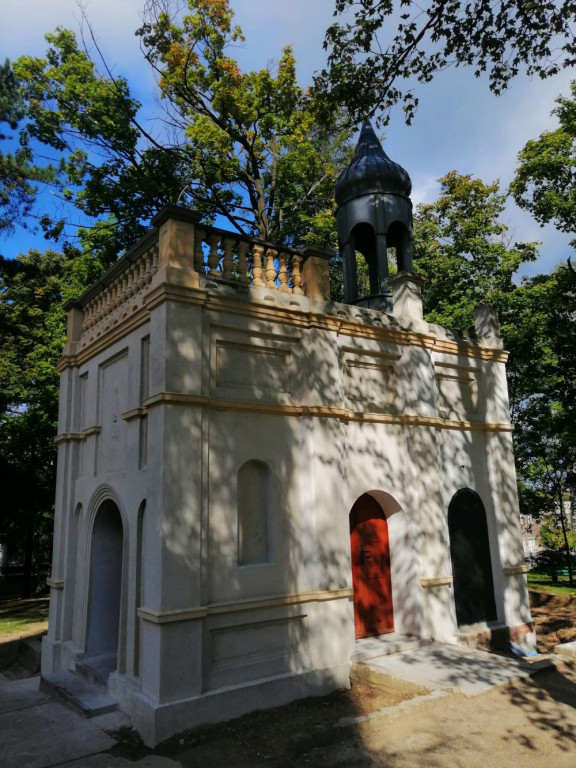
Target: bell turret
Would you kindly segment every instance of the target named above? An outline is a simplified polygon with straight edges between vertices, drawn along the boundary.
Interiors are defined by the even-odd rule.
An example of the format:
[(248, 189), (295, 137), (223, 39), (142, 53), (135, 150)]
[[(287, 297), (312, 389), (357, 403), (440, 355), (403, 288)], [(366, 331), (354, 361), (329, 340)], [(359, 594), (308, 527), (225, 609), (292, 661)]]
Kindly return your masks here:
[[(386, 311), (392, 311), (392, 298), (389, 282), (388, 257), (389, 249), (395, 249), (398, 272), (412, 272), (412, 204), (410, 199), (411, 181), (407, 171), (386, 155), (370, 123), (366, 120), (363, 124), (354, 156), (349, 166), (338, 178), (335, 190), (336, 201), (338, 205), (336, 216), (340, 250), (344, 265), (344, 301)], [(357, 254), (363, 255), (368, 268), (369, 292), (359, 295)]]

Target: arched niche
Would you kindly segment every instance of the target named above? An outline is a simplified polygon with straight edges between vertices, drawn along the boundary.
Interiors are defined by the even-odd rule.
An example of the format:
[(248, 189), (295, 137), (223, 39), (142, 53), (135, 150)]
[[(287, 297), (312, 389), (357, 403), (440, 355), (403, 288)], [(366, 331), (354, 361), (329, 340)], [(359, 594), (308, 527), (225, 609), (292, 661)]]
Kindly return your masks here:
[(468, 487), (456, 492), (448, 506), (448, 520), (455, 606), (458, 626), (493, 622), (497, 618), (488, 528), (485, 508), (479, 495)]
[(86, 648), (85, 655), (86, 663), (100, 676), (104, 679), (117, 668), (120, 630), (124, 540), (123, 524), (119, 508), (113, 500), (108, 498), (101, 503), (97, 510), (91, 532), (90, 547), (89, 582), (86, 631)]
[(237, 538), (238, 566), (245, 566), (269, 563), (273, 561), (273, 521), (272, 517), (273, 501), (273, 489), (272, 474), (270, 468), (266, 463), (259, 460), (251, 460), (244, 463), (238, 471), (237, 480)]

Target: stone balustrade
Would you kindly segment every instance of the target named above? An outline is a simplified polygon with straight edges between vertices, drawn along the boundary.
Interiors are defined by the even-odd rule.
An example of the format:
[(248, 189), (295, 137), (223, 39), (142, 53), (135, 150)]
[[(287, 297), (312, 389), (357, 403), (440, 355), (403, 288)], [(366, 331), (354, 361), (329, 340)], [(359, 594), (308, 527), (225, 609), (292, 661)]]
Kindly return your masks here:
[(174, 266), (191, 274), (206, 277), (208, 287), (210, 280), (226, 281), (290, 294), (329, 299), (328, 264), (333, 252), (307, 247), (301, 251), (276, 245), (254, 238), (198, 223), (200, 216), (196, 212), (170, 206), (162, 210), (152, 222), (154, 228), (136, 245), (131, 249), (78, 300), (69, 302), (67, 307), (70, 311), (69, 341), (77, 341), (83, 336), (83, 346), (124, 321), (141, 307), (157, 273), (167, 266)]
[(130, 314), (141, 306), (143, 296), (157, 271), (159, 258), (157, 237), (148, 247), (137, 254), (137, 258), (130, 261), (126, 259), (125, 268), (110, 280), (97, 285), (100, 289), (94, 296), (89, 298), (83, 307), (84, 313), (83, 330), (84, 334), (99, 324), (105, 330), (123, 320)]
[(212, 227), (196, 225), (194, 235), (194, 269), (200, 274), (229, 281), (233, 280), (286, 293), (305, 294), (302, 285), (302, 271), (303, 253), (293, 249), (276, 246), (266, 242)]

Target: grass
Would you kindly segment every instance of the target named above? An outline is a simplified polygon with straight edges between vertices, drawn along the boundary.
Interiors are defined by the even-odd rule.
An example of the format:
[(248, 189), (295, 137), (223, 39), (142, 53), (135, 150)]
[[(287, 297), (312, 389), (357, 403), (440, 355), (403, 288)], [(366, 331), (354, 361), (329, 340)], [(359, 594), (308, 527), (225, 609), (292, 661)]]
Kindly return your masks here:
[(0, 642), (4, 642), (44, 631), (48, 617), (48, 611), (49, 601), (48, 597), (21, 599), (10, 599), (0, 601)]
[(536, 569), (531, 571), (527, 575), (528, 587), (532, 589), (536, 589), (548, 592), (554, 594), (567, 595), (576, 595), (576, 586), (570, 588), (568, 577), (559, 576), (556, 584), (553, 583), (552, 578), (546, 571)]

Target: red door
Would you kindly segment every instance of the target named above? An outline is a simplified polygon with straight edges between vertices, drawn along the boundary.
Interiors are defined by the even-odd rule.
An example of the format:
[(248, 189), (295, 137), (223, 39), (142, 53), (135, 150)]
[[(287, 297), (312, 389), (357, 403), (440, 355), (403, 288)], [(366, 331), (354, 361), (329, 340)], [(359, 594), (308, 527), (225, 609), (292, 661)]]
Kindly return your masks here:
[(380, 506), (371, 496), (365, 494), (356, 501), (350, 514), (351, 549), (354, 598), (355, 636), (359, 638), (393, 632), (394, 627), (388, 531), (387, 522)]

